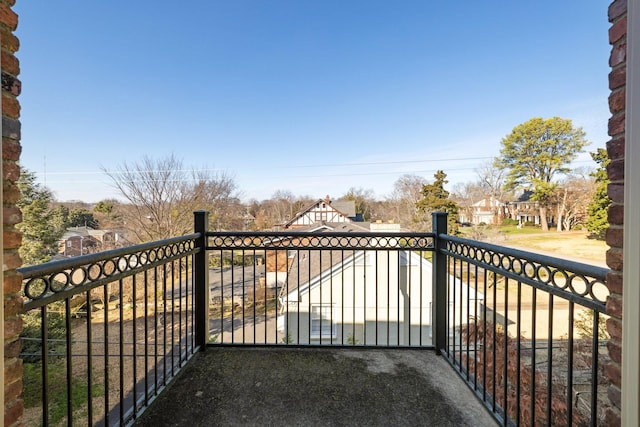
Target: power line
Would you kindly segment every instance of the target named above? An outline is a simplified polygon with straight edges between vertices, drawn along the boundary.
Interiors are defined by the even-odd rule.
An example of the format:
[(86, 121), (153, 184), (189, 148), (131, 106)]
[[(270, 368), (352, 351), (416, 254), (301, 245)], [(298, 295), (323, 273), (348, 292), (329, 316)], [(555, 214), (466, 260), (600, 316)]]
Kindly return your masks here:
[[(285, 165), (273, 165), (268, 167), (254, 168), (244, 168), (241, 170), (272, 170), (276, 168), (280, 170), (285, 169), (315, 168), (328, 167), (374, 166), (379, 165), (429, 163), (436, 163), (456, 161), (489, 160), (495, 157), (455, 157), (451, 158), (426, 159), (416, 160), (381, 161), (363, 162), (341, 163), (307, 164)], [(162, 169), (153, 170), (148, 169), (146, 170), (115, 170), (93, 171), (80, 171), (46, 172), (47, 175), (94, 175), (111, 174), (134, 173), (163, 172), (170, 172)], [(207, 172), (224, 171), (223, 169), (195, 168), (188, 168), (190, 169), (170, 170), (173, 172)]]

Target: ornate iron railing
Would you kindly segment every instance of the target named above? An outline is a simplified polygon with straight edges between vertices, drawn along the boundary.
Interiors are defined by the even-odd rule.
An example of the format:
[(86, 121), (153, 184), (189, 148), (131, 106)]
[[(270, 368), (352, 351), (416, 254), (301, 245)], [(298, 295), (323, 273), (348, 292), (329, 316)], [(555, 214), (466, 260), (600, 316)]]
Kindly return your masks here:
[(197, 349), (195, 342), (193, 257), (199, 250), (196, 244), (198, 235), (187, 236), (56, 261), (20, 269), (23, 279), (25, 328), (22, 337), (23, 343), (25, 416), (26, 424), (57, 425), (63, 422), (68, 425), (125, 425), (150, 403)]
[(432, 268), (428, 259), (435, 246), (432, 233), (324, 232), (206, 232), (209, 261), (211, 345), (288, 345), (339, 346), (432, 347), (432, 286)]
[(297, 232), (207, 232), (207, 212), (195, 212), (195, 234), (21, 269), (24, 279), (24, 342), (26, 423), (126, 425), (135, 419), (197, 350), (219, 345), (383, 347), (429, 347), (443, 354), (501, 424), (598, 425), (604, 408), (606, 381), (601, 374), (606, 358), (604, 325), (607, 270), (586, 265), (446, 235), (446, 215), (434, 214), (432, 233)]
[[(605, 303), (608, 292), (605, 282), (607, 269), (438, 233), (436, 229), (446, 227), (446, 216), (434, 220), (438, 247), (434, 270), (451, 272), (448, 279), (437, 279), (448, 297), (439, 315), (451, 333), (441, 336), (436, 345), (502, 425), (601, 425), (608, 400), (607, 393), (608, 381), (604, 378), (603, 369), (608, 357), (606, 346)], [(455, 290), (464, 284), (486, 296), (473, 307), (462, 307), (472, 301), (456, 299)]]

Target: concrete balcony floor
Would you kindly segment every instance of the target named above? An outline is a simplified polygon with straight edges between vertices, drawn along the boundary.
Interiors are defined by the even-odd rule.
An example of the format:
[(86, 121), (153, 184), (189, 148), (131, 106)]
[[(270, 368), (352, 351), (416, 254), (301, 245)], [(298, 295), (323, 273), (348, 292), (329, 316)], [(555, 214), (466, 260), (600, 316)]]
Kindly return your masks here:
[(136, 422), (135, 426), (237, 426), (241, 425), (282, 426), (494, 426), (497, 424), (472, 392), (446, 361), (431, 350), (377, 349), (344, 349), (247, 348), (213, 347), (196, 355)]

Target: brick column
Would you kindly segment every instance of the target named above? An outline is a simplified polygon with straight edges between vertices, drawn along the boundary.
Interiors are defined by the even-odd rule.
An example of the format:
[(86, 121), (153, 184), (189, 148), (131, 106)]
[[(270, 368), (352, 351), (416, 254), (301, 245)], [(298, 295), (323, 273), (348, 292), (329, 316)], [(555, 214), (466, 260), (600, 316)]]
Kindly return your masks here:
[(610, 181), (608, 194), (612, 201), (608, 214), (609, 226), (606, 236), (606, 241), (610, 248), (607, 252), (607, 264), (612, 271), (608, 274), (607, 281), (610, 293), (607, 303), (607, 312), (611, 316), (607, 323), (607, 328), (611, 338), (607, 346), (611, 360), (604, 368), (606, 377), (611, 381), (608, 394), (613, 407), (606, 411), (606, 425), (616, 426), (621, 424), (621, 376), (622, 342), (622, 295), (623, 291), (622, 280), (623, 261), (624, 189), (625, 125), (626, 56), (627, 32), (627, 0), (615, 0), (610, 6), (608, 12), (610, 24), (609, 39), (612, 49), (609, 61), (611, 69), (609, 76), (609, 87), (611, 91), (609, 98), (609, 105), (611, 116), (609, 120), (608, 131), (611, 140), (607, 142), (607, 151), (610, 161), (607, 170)]
[(16, 0), (0, 0), (0, 34), (2, 97), (2, 160), (3, 186), (2, 190), (3, 204), (3, 261), (4, 329), (4, 400), (5, 404), (4, 419), (4, 426), (13, 426), (22, 425), (23, 406), (22, 393), (22, 361), (18, 358), (20, 349), (19, 335), (22, 329), (22, 322), (18, 314), (22, 301), (20, 295), (21, 279), (15, 270), (22, 264), (17, 250), (21, 242), (21, 236), (14, 226), (21, 221), (21, 213), (15, 205), (20, 196), (16, 183), (20, 173), (18, 163), (21, 150), (20, 141), (20, 106), (17, 98), (21, 90), (21, 84), (17, 77), (19, 73), (19, 63), (15, 55), (19, 47), (19, 41), (13, 33), (17, 29), (18, 19), (12, 8)]

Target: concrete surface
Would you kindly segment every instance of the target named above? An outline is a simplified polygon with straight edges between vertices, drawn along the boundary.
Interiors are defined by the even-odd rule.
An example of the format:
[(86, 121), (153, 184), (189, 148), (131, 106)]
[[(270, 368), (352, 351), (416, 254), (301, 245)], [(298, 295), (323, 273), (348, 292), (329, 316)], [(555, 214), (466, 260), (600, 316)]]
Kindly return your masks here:
[(416, 426), (493, 426), (498, 425), (463, 381), (448, 364), (444, 358), (436, 355), (432, 350), (378, 349), (340, 349), (250, 348), (210, 347), (204, 352), (197, 354), (136, 422), (135, 426)]

